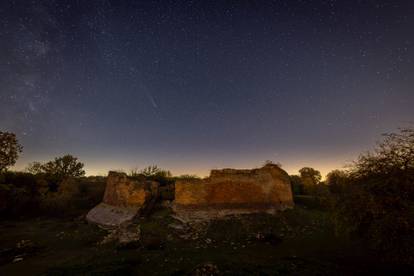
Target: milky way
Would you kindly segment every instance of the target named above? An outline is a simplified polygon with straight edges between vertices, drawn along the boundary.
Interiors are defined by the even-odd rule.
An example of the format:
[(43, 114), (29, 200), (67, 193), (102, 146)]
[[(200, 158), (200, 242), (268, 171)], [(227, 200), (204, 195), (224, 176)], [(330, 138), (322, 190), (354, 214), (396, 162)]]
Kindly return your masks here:
[(414, 119), (414, 2), (410, 1), (69, 1), (0, 1), (0, 130), (14, 131), (25, 148), (16, 168), (23, 169), (29, 161), (44, 160), (67, 153), (74, 154), (85, 162), (87, 172), (104, 174), (110, 169), (128, 169), (154, 164), (171, 169), (175, 174), (192, 173), (206, 174), (211, 167), (258, 167), (266, 160), (275, 160), (292, 173), (302, 166), (313, 166), (325, 172), (329, 169), (340, 167), (356, 157), (359, 152), (372, 148), (381, 134), (412, 123)]

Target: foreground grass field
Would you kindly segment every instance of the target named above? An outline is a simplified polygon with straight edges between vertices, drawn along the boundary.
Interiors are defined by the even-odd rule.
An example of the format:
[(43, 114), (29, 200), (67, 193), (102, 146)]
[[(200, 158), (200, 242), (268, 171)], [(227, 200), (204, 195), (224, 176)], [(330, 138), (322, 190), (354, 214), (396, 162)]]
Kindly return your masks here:
[(157, 209), (152, 216), (141, 223), (142, 240), (139, 245), (128, 248), (120, 248), (115, 244), (99, 244), (108, 233), (94, 225), (87, 224), (83, 217), (62, 219), (41, 218), (18, 221), (3, 221), (0, 226), (0, 275), (153, 275), (180, 275), (191, 274), (200, 275), (204, 271), (228, 275), (241, 274), (281, 275), (286, 274), (327, 275), (374, 274), (409, 273), (410, 269), (381, 264), (375, 256), (347, 238), (335, 234), (327, 212), (308, 208), (302, 205), (274, 216), (266, 215), (248, 215), (188, 226), (181, 224), (172, 217), (168, 209)]

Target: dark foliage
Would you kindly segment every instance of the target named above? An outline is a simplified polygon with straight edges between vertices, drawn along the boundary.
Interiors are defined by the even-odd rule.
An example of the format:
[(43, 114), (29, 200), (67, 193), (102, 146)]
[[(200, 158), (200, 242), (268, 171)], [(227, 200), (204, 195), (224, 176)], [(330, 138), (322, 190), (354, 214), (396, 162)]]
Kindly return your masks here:
[(23, 216), (43, 216), (48, 215), (59, 216), (63, 216), (71, 214), (80, 214), (91, 208), (102, 200), (103, 194), (105, 187), (105, 179), (100, 179), (97, 180), (89, 178), (66, 178), (58, 183), (59, 190), (54, 191), (49, 188), (53, 185), (48, 181), (58, 181), (44, 174), (40, 174), (34, 175), (30, 173), (8, 171), (0, 174), (0, 217), (16, 218)]
[(55, 159), (50, 161), (43, 164), (39, 162), (35, 162), (31, 163), (27, 169), (27, 171), (33, 174), (37, 175), (41, 175), (46, 180), (49, 185), (49, 189), (54, 192), (57, 191), (61, 182), (68, 178), (75, 178), (83, 176), (86, 172), (83, 170), (84, 164), (78, 161), (78, 158), (71, 155), (65, 155), (61, 157), (56, 157)]
[(137, 171), (136, 169), (131, 172), (129, 176), (139, 179), (144, 179), (150, 181), (154, 181), (160, 183), (161, 186), (166, 186), (174, 184), (175, 180), (172, 176), (171, 172), (160, 168), (156, 165), (152, 165), (145, 168), (138, 172)]
[(294, 195), (320, 195), (321, 190), (325, 189), (320, 185), (322, 184), (321, 179), (321, 173), (317, 170), (313, 168), (309, 167), (304, 167), (299, 170), (300, 175), (291, 175), (290, 178), (292, 187), (292, 191)]
[(340, 193), (343, 189), (345, 185), (347, 185), (349, 176), (348, 172), (340, 170), (334, 170), (327, 174), (325, 183), (329, 188), (329, 190), (333, 193)]
[(300, 195), (304, 194), (304, 190), (303, 183), (299, 175), (291, 175), (290, 178), (292, 191), (294, 195)]
[(14, 133), (6, 132), (1, 132), (0, 130), (0, 172), (5, 170), (9, 167), (14, 165), (19, 155), (22, 151), (23, 148), (19, 143)]
[(385, 139), (374, 152), (363, 154), (352, 166), (348, 177), (342, 176), (336, 179), (332, 191), (336, 194), (335, 213), (335, 218), (338, 228), (363, 239), (384, 256), (405, 262), (414, 262), (414, 241), (413, 237), (414, 229), (414, 129), (404, 129), (396, 134), (387, 134)]
[(6, 171), (0, 175), (0, 215), (5, 216), (12, 216), (20, 214), (24, 212), (28, 213), (32, 213), (37, 206), (38, 188), (36, 177), (29, 173), (15, 172)]

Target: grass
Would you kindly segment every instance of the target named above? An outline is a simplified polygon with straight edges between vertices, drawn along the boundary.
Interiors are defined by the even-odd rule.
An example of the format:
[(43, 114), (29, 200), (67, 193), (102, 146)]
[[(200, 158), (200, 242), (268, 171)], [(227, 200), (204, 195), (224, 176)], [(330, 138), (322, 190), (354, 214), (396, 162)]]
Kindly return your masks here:
[[(54, 219), (42, 218), (19, 221), (3, 221), (0, 225), (0, 243), (3, 250), (0, 256), (0, 275), (174, 275), (190, 274), (200, 264), (213, 263), (223, 275), (245, 274), (268, 275), (299, 274), (311, 275), (350, 274), (358, 274), (376, 271), (377, 274), (387, 273), (387, 267), (375, 264), (375, 260), (359, 246), (346, 238), (334, 235), (328, 212), (297, 205), (293, 210), (282, 212), (275, 216), (262, 214), (241, 216), (222, 220), (213, 221), (198, 226), (200, 231), (195, 231), (189, 239), (183, 239), (182, 234), (188, 230), (175, 230), (168, 226), (175, 222), (167, 209), (159, 209), (149, 218), (141, 222), (142, 246), (134, 249), (120, 249), (113, 245), (98, 245), (107, 232), (87, 223), (81, 218), (69, 219)], [(29, 246), (18, 249), (15, 245), (22, 240), (30, 240)], [(23, 255), (21, 261), (13, 262), (16, 255)]]

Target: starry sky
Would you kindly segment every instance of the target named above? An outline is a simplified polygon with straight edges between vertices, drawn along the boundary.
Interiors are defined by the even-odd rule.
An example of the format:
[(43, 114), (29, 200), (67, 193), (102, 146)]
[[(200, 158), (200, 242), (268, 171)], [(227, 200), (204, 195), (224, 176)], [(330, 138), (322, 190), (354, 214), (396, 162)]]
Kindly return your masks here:
[(414, 1), (328, 1), (244, 1), (174, 1), (71, 0), (19, 1), (5, 0), (0, 2), (0, 130), (15, 132), (25, 149), (14, 169), (24, 169), (30, 161), (45, 161), (70, 152), (84, 162), (87, 173), (105, 175), (110, 168), (128, 170), (154, 164), (169, 169), (176, 175), (187, 173), (207, 175), (210, 169), (225, 167), (248, 168), (262, 165), (265, 160), (279, 161), (290, 174), (305, 166), (312, 166), (324, 173), (344, 165), (357, 157), (360, 152), (371, 149), (382, 134), (412, 123), (414, 119)]

